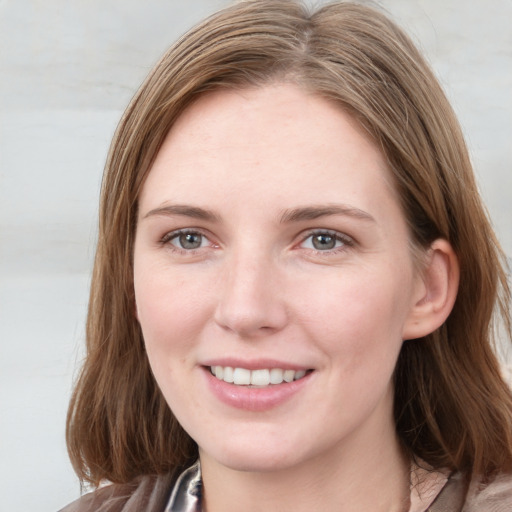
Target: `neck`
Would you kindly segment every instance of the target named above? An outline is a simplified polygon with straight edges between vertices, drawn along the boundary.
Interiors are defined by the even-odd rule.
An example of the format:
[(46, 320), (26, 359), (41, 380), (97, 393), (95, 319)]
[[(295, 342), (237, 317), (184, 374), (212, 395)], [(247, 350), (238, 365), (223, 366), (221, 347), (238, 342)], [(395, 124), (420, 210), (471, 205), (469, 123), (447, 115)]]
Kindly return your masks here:
[(357, 510), (371, 510), (375, 512), (401, 512), (408, 510), (409, 496), (410, 464), (403, 455), (395, 433), (392, 418), (389, 424), (368, 442), (368, 437), (359, 432), (347, 443), (343, 443), (321, 455), (279, 470), (258, 471), (239, 471), (220, 464), (201, 452), (204, 499), (203, 509), (207, 512), (264, 512), (291, 510), (298, 512), (320, 510), (327, 512), (347, 512)]

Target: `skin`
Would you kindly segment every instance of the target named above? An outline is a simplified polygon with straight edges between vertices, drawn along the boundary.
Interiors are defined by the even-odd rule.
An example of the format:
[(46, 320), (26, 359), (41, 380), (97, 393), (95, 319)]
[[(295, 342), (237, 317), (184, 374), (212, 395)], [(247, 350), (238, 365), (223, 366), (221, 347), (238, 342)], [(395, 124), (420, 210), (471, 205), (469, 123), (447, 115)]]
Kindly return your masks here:
[[(134, 253), (134, 280), (137, 316), (143, 330), (148, 356), (156, 379), (177, 419), (199, 445), (207, 511), (337, 510), (407, 511), (409, 469), (396, 437), (392, 413), (393, 398), (392, 375), (403, 340), (418, 329), (417, 309), (426, 294), (425, 282), (414, 264), (405, 220), (394, 191), (384, 157), (354, 121), (338, 107), (286, 83), (248, 90), (215, 92), (202, 97), (181, 116), (168, 135), (150, 171), (139, 198), (139, 216)], [(263, 358), (313, 370), (299, 391), (275, 407), (259, 411), (246, 410), (223, 403), (211, 390), (207, 363), (225, 357), (258, 364)], [(193, 249), (184, 248), (178, 230), (185, 230), (200, 247)], [(332, 236), (320, 247), (312, 236)], [(338, 211), (318, 211), (327, 207)]]

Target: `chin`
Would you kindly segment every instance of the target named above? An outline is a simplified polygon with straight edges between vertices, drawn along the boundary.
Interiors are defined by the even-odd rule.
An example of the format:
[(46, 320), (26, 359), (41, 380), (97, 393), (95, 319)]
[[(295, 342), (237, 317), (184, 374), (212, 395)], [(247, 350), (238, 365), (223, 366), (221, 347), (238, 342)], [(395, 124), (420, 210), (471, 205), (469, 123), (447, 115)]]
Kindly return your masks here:
[(262, 456), (259, 454), (244, 454), (238, 453), (236, 454), (223, 454), (219, 457), (215, 457), (217, 463), (234, 471), (258, 473), (266, 473), (286, 470), (291, 468), (295, 465), (294, 461), (286, 460), (288, 458), (275, 458), (268, 455)]
[(206, 457), (217, 462), (216, 463), (235, 471), (264, 473), (269, 472), (286, 470), (291, 468), (300, 463), (302, 459), (307, 458), (306, 454), (302, 454), (295, 448), (286, 443), (284, 439), (280, 439), (275, 443), (261, 443), (256, 440), (249, 441), (246, 439), (235, 440), (231, 439), (229, 444), (225, 443), (215, 446), (212, 450), (204, 449), (199, 450), (201, 458)]

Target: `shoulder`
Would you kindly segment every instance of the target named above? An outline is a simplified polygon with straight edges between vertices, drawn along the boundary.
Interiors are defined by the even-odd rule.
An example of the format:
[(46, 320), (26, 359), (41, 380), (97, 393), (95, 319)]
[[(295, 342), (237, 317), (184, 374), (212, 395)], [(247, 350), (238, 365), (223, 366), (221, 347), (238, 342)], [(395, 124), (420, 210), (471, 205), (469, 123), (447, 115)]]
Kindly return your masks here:
[(157, 476), (149, 475), (140, 477), (129, 483), (123, 484), (113, 484), (105, 486), (85, 495), (63, 508), (58, 512), (142, 512), (146, 511), (157, 512), (164, 510), (175, 479), (172, 475), (163, 475)]
[(464, 512), (480, 512), (485, 510), (487, 512), (510, 512), (512, 509), (512, 473), (500, 473), (488, 483), (477, 480), (473, 480), (469, 486), (465, 505)]
[(450, 512), (454, 511), (469, 512), (508, 512), (512, 511), (512, 473), (501, 473), (489, 481), (484, 481), (480, 478), (476, 478), (470, 481), (461, 473), (455, 473), (448, 480), (437, 498), (429, 509), (429, 512)]

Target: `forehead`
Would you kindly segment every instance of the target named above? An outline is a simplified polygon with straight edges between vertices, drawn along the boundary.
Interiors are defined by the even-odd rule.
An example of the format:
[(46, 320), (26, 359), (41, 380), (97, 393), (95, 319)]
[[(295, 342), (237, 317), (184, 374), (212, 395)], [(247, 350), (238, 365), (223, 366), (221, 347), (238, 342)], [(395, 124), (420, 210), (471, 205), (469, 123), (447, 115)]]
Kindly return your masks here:
[(221, 190), (224, 200), (227, 194), (233, 202), (237, 197), (248, 205), (253, 197), (257, 201), (264, 198), (303, 203), (320, 202), (358, 201), (360, 207), (369, 208), (377, 196), (371, 191), (379, 191), (390, 198), (394, 194), (389, 173), (383, 155), (355, 120), (334, 103), (308, 93), (291, 84), (277, 84), (259, 88), (236, 91), (218, 91), (202, 96), (180, 116), (167, 136), (149, 173), (140, 198), (140, 204), (151, 202), (150, 208), (164, 202), (182, 201), (185, 193), (188, 201), (215, 201)]
[[(170, 146), (184, 153), (188, 151), (195, 154), (211, 150), (229, 149), (235, 145), (244, 144), (258, 149), (285, 148), (292, 146), (296, 147), (301, 141), (308, 140), (308, 144), (303, 150), (327, 150), (336, 135), (342, 135), (347, 145), (380, 158), (380, 153), (368, 136), (356, 121), (336, 103), (308, 92), (293, 84), (283, 83), (238, 90), (220, 90), (204, 94), (183, 112), (178, 118), (166, 138), (163, 149)], [(357, 148), (353, 143), (357, 141)]]

